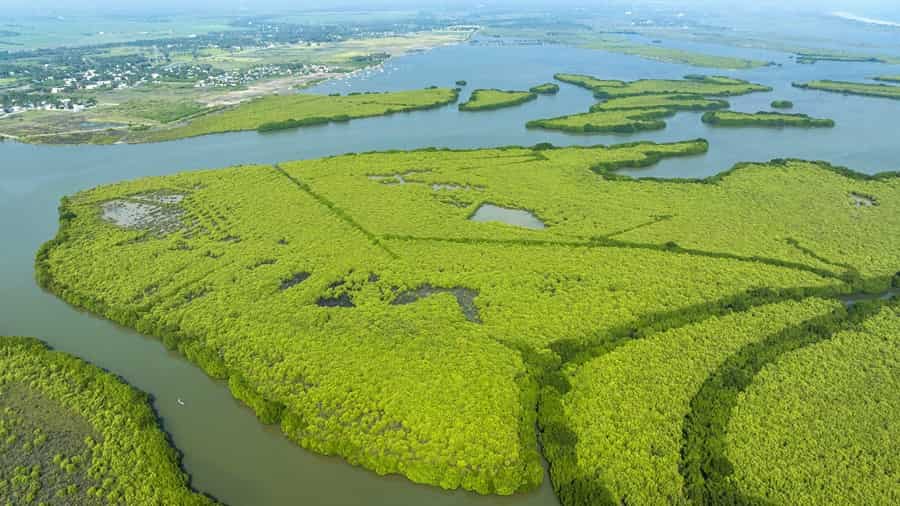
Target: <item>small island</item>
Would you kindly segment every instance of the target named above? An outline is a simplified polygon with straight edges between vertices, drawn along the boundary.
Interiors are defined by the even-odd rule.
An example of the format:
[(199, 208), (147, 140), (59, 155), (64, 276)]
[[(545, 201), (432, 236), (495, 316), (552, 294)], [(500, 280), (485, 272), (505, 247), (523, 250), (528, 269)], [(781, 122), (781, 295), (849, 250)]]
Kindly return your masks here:
[(213, 506), (215, 501), (190, 489), (188, 476), (181, 470), (178, 453), (171, 446), (165, 433), (161, 430), (147, 394), (136, 390), (113, 375), (72, 356), (51, 350), (37, 339), (18, 337), (0, 337), (0, 462), (0, 504), (166, 504)]
[(657, 108), (653, 109), (620, 110), (591, 112), (545, 119), (534, 120), (527, 122), (526, 127), (532, 129), (556, 130), (571, 133), (619, 133), (626, 134), (644, 131), (665, 129), (666, 123), (660, 119), (673, 115), (676, 111), (669, 109)]
[(857, 95), (883, 98), (900, 99), (900, 86), (896, 86), (884, 84), (872, 84), (825, 80), (819, 80), (803, 83), (793, 83), (792, 85), (797, 88), (840, 93), (851, 95)]
[(495, 89), (477, 89), (472, 94), (468, 101), (459, 105), (459, 111), (484, 111), (510, 107), (531, 101), (537, 99), (537, 93), (526, 91), (510, 91)]
[(468, 84), (466, 80), (458, 80), (455, 82), (456, 86), (458, 86), (463, 87), (468, 85), (466, 84)]
[(588, 75), (558, 73), (554, 76), (557, 80), (585, 88), (593, 91), (596, 98), (601, 99), (642, 95), (665, 94), (683, 94), (713, 96), (734, 96), (757, 92), (771, 91), (770, 87), (738, 79), (723, 76), (687, 75), (681, 80), (643, 79), (629, 82), (617, 80), (602, 80)]
[(804, 114), (791, 114), (772, 112), (745, 113), (730, 111), (709, 111), (702, 116), (702, 121), (707, 124), (718, 126), (740, 127), (745, 126), (778, 127), (822, 127), (829, 128), (835, 126), (834, 120), (822, 118), (814, 118)]
[(772, 108), (779, 109), (790, 109), (794, 107), (793, 102), (788, 100), (776, 100), (770, 103)]
[(540, 94), (549, 95), (555, 94), (559, 92), (559, 85), (552, 83), (546, 83), (533, 87), (528, 90), (532, 93)]

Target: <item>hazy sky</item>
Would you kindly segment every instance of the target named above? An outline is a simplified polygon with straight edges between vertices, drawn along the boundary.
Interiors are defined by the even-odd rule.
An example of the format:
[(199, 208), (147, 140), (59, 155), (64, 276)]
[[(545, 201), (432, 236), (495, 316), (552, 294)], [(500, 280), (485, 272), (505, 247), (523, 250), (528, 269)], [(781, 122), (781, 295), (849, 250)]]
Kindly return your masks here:
[(585, 6), (597, 6), (615, 4), (638, 7), (642, 4), (670, 5), (674, 8), (691, 6), (718, 9), (722, 8), (740, 10), (750, 6), (773, 8), (788, 7), (792, 9), (800, 8), (816, 11), (840, 10), (864, 13), (877, 13), (900, 12), (900, 3), (895, 0), (750, 0), (636, 0), (632, 1), (612, 0), (396, 0), (0, 0), (0, 19), (5, 12), (24, 10), (34, 12), (45, 11), (131, 11), (171, 9), (198, 10), (223, 13), (233, 13), (243, 10), (247, 12), (288, 9), (293, 10), (312, 9), (319, 10), (352, 7), (365, 7), (385, 9), (413, 9), (433, 7), (472, 7), (477, 5), (500, 6), (545, 6), (549, 8), (562, 4)]

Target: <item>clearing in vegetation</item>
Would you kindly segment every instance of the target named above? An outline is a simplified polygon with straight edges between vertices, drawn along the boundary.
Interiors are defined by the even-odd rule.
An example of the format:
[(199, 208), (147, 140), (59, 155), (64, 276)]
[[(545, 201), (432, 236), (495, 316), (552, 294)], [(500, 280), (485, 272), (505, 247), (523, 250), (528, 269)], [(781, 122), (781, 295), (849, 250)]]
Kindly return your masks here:
[(858, 95), (885, 98), (900, 99), (900, 86), (884, 84), (873, 84), (823, 80), (818, 80), (805, 83), (793, 83), (794, 87), (798, 88), (840, 93), (851, 95)]
[(531, 101), (536, 99), (538, 95), (534, 92), (516, 91), (510, 91), (494, 89), (477, 89), (472, 94), (468, 101), (459, 105), (459, 111), (479, 111), (492, 110), (514, 106)]
[[(845, 311), (837, 298), (855, 291), (880, 292), (900, 283), (900, 174), (868, 176), (818, 162), (791, 160), (746, 164), (705, 180), (635, 180), (615, 174), (616, 169), (646, 166), (666, 157), (705, 153), (708, 143), (699, 140), (677, 143), (558, 148), (548, 145), (458, 151), (437, 149), (344, 155), (314, 160), (186, 173), (103, 186), (62, 199), (59, 234), (37, 253), (38, 282), (71, 303), (161, 339), (216, 378), (225, 379), (234, 395), (304, 448), (335, 455), (379, 473), (399, 473), (418, 483), (505, 495), (534, 488), (542, 480), (538, 435), (550, 464), (554, 485), (564, 505), (684, 502), (694, 497), (740, 493), (793, 498), (816, 493), (816, 472), (807, 481), (785, 482), (788, 492), (757, 491), (754, 481), (782, 470), (737, 469), (744, 446), (724, 448), (733, 401), (761, 368), (781, 355), (849, 328), (869, 316), (864, 303)], [(163, 216), (178, 216), (177, 226), (127, 226), (104, 218), (105, 205), (123, 201), (166, 207)], [(469, 219), (486, 205), (529, 211), (545, 228)], [(828, 483), (843, 483), (876, 504), (884, 498), (880, 488), (869, 491), (858, 475), (829, 467)], [(895, 452), (870, 460), (886, 474), (898, 464)], [(877, 205), (857, 206), (852, 195), (864, 196)], [(878, 389), (895, 402), (898, 388)], [(822, 446), (826, 460), (841, 448)], [(825, 421), (841, 426), (843, 413)]]
[(835, 121), (825, 118), (814, 118), (804, 114), (792, 114), (762, 111), (755, 113), (746, 113), (730, 111), (709, 111), (702, 116), (702, 122), (717, 126), (751, 126), (774, 127), (835, 127)]
[(179, 466), (179, 457), (160, 428), (147, 395), (134, 389), (113, 375), (66, 354), (52, 351), (36, 339), (16, 337), (0, 337), (0, 504), (30, 504), (140, 505), (155, 504), (212, 505), (214, 501), (189, 489), (188, 478)]

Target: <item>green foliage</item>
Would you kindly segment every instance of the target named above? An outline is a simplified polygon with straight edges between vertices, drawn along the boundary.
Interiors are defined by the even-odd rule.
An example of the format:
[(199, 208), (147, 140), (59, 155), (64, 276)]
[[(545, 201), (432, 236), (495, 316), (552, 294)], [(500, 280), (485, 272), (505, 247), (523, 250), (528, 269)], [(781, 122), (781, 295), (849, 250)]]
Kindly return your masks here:
[(879, 81), (891, 83), (900, 83), (900, 75), (896, 75), (898, 76), (880, 76), (873, 78), (874, 80)]
[(163, 141), (209, 134), (246, 130), (268, 131), (338, 121), (439, 107), (456, 102), (459, 94), (454, 89), (435, 88), (431, 89), (385, 93), (370, 93), (342, 96), (299, 94), (266, 97), (254, 100), (224, 111), (199, 117), (182, 126), (141, 133), (128, 141)]
[(717, 126), (752, 126), (775, 127), (824, 127), (828, 128), (836, 126), (832, 119), (814, 118), (804, 114), (791, 114), (761, 111), (756, 113), (746, 113), (730, 111), (710, 111), (701, 116), (704, 123)]
[(788, 100), (776, 100), (770, 103), (772, 108), (781, 109), (789, 109), (794, 107), (793, 102)]
[(900, 99), (900, 86), (896, 86), (885, 84), (873, 84), (823, 80), (818, 80), (805, 83), (793, 83), (794, 87), (798, 88), (841, 93), (849, 95), (857, 95), (896, 99)]
[(526, 124), (527, 128), (538, 128), (550, 130), (558, 130), (576, 133), (635, 133), (640, 131), (664, 129), (667, 123), (659, 119), (672, 116), (675, 111), (667, 109), (641, 109), (637, 110), (621, 110), (592, 112), (530, 121)]
[[(787, 328), (758, 342), (749, 343), (719, 366), (707, 379), (692, 401), (690, 414), (685, 417), (681, 472), (685, 480), (685, 493), (692, 502), (704, 504), (767, 504), (758, 498), (747, 494), (738, 488), (733, 478), (736, 469), (727, 454), (727, 427), (742, 393), (748, 389), (761, 370), (796, 350), (827, 340), (837, 333), (855, 326), (879, 310), (880, 303), (868, 302), (852, 306), (849, 312), (842, 311), (815, 317)], [(822, 485), (809, 483), (803, 486), (814, 488)]]
[[(722, 333), (721, 351), (701, 356), (702, 343), (716, 344), (688, 328), (668, 335), (685, 343), (685, 358), (700, 372), (717, 366), (736, 345), (760, 338), (790, 316), (798, 319), (830, 306), (824, 302), (786, 303), (754, 311), (759, 305), (816, 296), (833, 298), (857, 289), (885, 290), (900, 266), (900, 180), (894, 173), (870, 177), (820, 163), (785, 160), (764, 164), (744, 164), (717, 177), (699, 181), (632, 180), (615, 174), (616, 169), (645, 166), (662, 158), (702, 153), (709, 147), (704, 140), (678, 143), (556, 148), (550, 145), (457, 151), (436, 149), (343, 155), (323, 159), (185, 173), (99, 187), (62, 200), (59, 234), (36, 254), (37, 281), (69, 302), (161, 339), (215, 377), (227, 380), (233, 394), (303, 447), (344, 458), (382, 474), (399, 473), (417, 482), (503, 495), (535, 487), (542, 475), (534, 428), (539, 421), (556, 485), (566, 504), (611, 500), (632, 484), (627, 479), (607, 491), (608, 477), (582, 473), (568, 487), (566, 470), (579, 469), (569, 447), (599, 448), (585, 418), (576, 427), (564, 407), (566, 392), (584, 392), (588, 368), (603, 362), (603, 355), (665, 330), (706, 322)], [(531, 212), (546, 224), (543, 230), (469, 220), (484, 203)], [(108, 210), (127, 204), (146, 211), (146, 217), (118, 225)], [(680, 383), (671, 378), (682, 402), (700, 378)], [(747, 332), (733, 332), (710, 317), (746, 323)], [(878, 206), (857, 207), (852, 195), (869, 195)], [(578, 454), (578, 458), (597, 463), (609, 455)]]
[[(683, 419), (690, 412), (692, 400), (709, 374), (747, 343), (757, 342), (793, 323), (841, 308), (837, 301), (827, 302), (820, 299), (809, 299), (804, 301), (774, 304), (709, 319), (629, 342), (580, 366), (569, 378), (572, 388), (553, 403), (558, 405), (558, 416), (572, 432), (575, 444), (560, 444), (560, 451), (576, 453), (579, 458), (559, 459), (560, 464), (553, 467), (554, 481), (564, 484), (570, 483), (580, 476), (595, 476), (614, 499), (614, 504), (682, 504), (682, 478), (679, 472)], [(582, 499), (570, 504), (591, 504)]]
[(580, 133), (596, 133), (601, 132), (632, 133), (645, 130), (665, 129), (666, 123), (659, 119), (674, 115), (678, 111), (685, 110), (698, 111), (725, 108), (729, 106), (728, 102), (721, 100), (712, 100), (700, 96), (663, 94), (661, 95), (641, 95), (610, 99), (592, 106), (590, 112), (547, 119), (530, 121), (526, 126), (530, 128), (540, 128)]
[(477, 89), (472, 94), (468, 101), (459, 105), (459, 111), (476, 111), (493, 110), (517, 105), (537, 99), (537, 95), (535, 92), (509, 91), (494, 89)]
[(558, 93), (559, 89), (559, 85), (552, 83), (545, 83), (540, 85), (532, 87), (529, 91), (532, 93), (541, 94), (545, 94), (550, 95)]
[(739, 396), (727, 432), (727, 454), (734, 466), (736, 485), (745, 493), (776, 504), (897, 504), (900, 500), (896, 474), (900, 464), (900, 443), (898, 439), (900, 415), (900, 305), (895, 303), (867, 319), (859, 326), (839, 333), (831, 339), (789, 354), (763, 369), (746, 391)]
[(659, 94), (661, 95), (640, 95), (606, 100), (591, 107), (591, 112), (622, 110), (663, 109), (677, 111), (704, 111), (728, 108), (730, 104), (723, 100), (709, 99), (695, 95)]
[(572, 84), (592, 90), (597, 98), (617, 98), (643, 95), (664, 94), (718, 96), (730, 96), (741, 95), (753, 92), (772, 91), (769, 87), (748, 82), (743, 80), (719, 76), (688, 75), (682, 80), (666, 80), (644, 79), (629, 82), (612, 80), (601, 80), (590, 76), (570, 74), (557, 74), (553, 76), (558, 80)]
[(162, 504), (211, 505), (213, 501), (190, 490), (187, 476), (179, 468), (178, 456), (159, 427), (147, 397), (110, 374), (66, 354), (51, 351), (39, 341), (30, 338), (0, 337), (0, 436), (4, 436), (0, 445), (0, 504), (118, 504), (139, 505)]
[(577, 133), (633, 133), (641, 131), (663, 129), (667, 125), (661, 118), (672, 116), (678, 111), (712, 111), (729, 107), (728, 101), (705, 98), (704, 95), (734, 95), (766, 90), (767, 88), (736, 79), (715, 76), (689, 75), (679, 81), (653, 80), (643, 80), (631, 82), (599, 80), (590, 76), (570, 74), (555, 74), (558, 80), (593, 90), (596, 96), (607, 100), (591, 107), (590, 112), (547, 119), (534, 120), (527, 123), (528, 128), (540, 128)]

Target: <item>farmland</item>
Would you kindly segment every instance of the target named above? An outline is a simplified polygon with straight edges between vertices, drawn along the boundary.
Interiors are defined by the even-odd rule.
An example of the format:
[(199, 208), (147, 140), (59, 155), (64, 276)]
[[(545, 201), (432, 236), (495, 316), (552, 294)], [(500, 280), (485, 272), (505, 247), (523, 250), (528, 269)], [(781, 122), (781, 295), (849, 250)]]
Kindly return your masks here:
[[(899, 283), (900, 181), (896, 174), (864, 175), (822, 163), (789, 160), (744, 164), (705, 180), (632, 180), (616, 174), (617, 169), (647, 166), (663, 158), (704, 153), (705, 140), (676, 143), (559, 148), (544, 145), (458, 151), (433, 149), (352, 154), (313, 160), (185, 173), (102, 186), (65, 198), (60, 205), (60, 232), (36, 255), (38, 281), (68, 302), (158, 338), (228, 386), (264, 423), (277, 424), (290, 440), (319, 453), (337, 455), (380, 474), (399, 473), (419, 483), (502, 495), (532, 489), (542, 480), (538, 437), (562, 504), (681, 502), (710, 493), (734, 493), (729, 477), (696, 472), (722, 460), (722, 440), (736, 441), (726, 449), (742, 494), (791, 499), (814, 493), (815, 485), (797, 483), (787, 490), (761, 490), (759, 483), (776, 470), (755, 468), (753, 452), (730, 427), (781, 423), (754, 407), (773, 395), (751, 382), (765, 364), (777, 367), (795, 351), (850, 331), (892, 346), (888, 302), (845, 309), (837, 297), (854, 292), (879, 293)], [(542, 228), (471, 219), (487, 205), (528, 213)], [(759, 386), (785, 384), (816, 358), (804, 358)], [(862, 478), (834, 465), (829, 479), (858, 483)], [(873, 467), (896, 466), (896, 452), (872, 457)], [(887, 404), (871, 420), (896, 419), (896, 404)], [(834, 414), (835, 427), (858, 425), (849, 412)], [(846, 382), (835, 387), (846, 398), (863, 383)], [(815, 477), (817, 464), (800, 454), (794, 457)], [(896, 390), (886, 385), (873, 395), (896, 400)], [(819, 406), (817, 399), (799, 396), (782, 401)], [(880, 487), (863, 498), (875, 502), (888, 496)], [(729, 390), (733, 378), (743, 379), (738, 390)]]
[(66, 354), (52, 351), (39, 341), (30, 338), (0, 337), (0, 485), (0, 502), (7, 504), (166, 504), (211, 505), (215, 502), (190, 490), (186, 476), (179, 467), (179, 457), (160, 428), (146, 395), (125, 384), (116, 377)]

